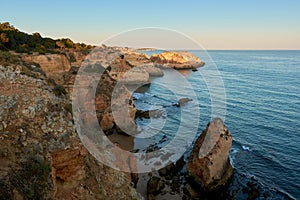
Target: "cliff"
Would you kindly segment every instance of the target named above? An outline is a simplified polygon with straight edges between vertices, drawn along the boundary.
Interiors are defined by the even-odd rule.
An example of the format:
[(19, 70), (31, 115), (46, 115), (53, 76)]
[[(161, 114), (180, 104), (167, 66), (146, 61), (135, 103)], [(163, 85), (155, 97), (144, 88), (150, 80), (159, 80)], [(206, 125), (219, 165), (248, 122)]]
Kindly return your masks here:
[(160, 65), (163, 67), (169, 68), (180, 69), (192, 69), (204, 66), (205, 64), (201, 59), (189, 52), (164, 52), (160, 54), (153, 54), (150, 59), (153, 63)]
[(108, 199), (140, 199), (135, 190), (131, 187), (130, 178), (127, 174), (111, 169), (96, 161), (94, 157), (88, 153), (77, 136), (72, 121), (72, 117), (69, 100), (63, 95), (57, 96), (55, 90), (52, 90), (45, 80), (25, 75), (19, 74), (21, 70), (19, 65), (14, 67), (0, 67), (0, 155), (0, 199)]
[(27, 62), (32, 62), (37, 63), (41, 66), (42, 70), (46, 73), (47, 76), (50, 76), (55, 73), (61, 73), (66, 72), (70, 70), (71, 66), (70, 62), (66, 55), (62, 54), (50, 54), (46, 55), (24, 55), (23, 54), (22, 59)]

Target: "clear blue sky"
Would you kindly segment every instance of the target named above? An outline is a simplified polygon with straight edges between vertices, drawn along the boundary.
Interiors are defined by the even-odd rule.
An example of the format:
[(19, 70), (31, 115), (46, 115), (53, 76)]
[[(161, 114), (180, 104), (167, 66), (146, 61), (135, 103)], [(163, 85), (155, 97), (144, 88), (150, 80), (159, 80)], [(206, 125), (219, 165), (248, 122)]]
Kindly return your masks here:
[(300, 1), (296, 0), (218, 0), (207, 0), (203, 1), (197, 0), (186, 1), (180, 0), (154, 0), (150, 1), (136, 0), (92, 0), (88, 1), (46, 0), (9, 0), (1, 2), (0, 13), (0, 22), (8, 21), (16, 27), (23, 31), (30, 33), (35, 32), (40, 32), (43, 36), (47, 36), (55, 38), (68, 37), (77, 42), (85, 42), (91, 44), (98, 44), (103, 40), (110, 36), (126, 30), (145, 27), (159, 27), (171, 29), (179, 31), (192, 37), (208, 49), (300, 49)]

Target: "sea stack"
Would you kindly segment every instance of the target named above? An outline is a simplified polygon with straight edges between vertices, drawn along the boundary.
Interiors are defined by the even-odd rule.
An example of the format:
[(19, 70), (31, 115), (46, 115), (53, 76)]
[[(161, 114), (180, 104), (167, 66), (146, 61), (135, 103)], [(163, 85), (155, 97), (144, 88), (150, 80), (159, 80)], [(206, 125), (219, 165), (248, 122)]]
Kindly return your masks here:
[(223, 122), (220, 118), (216, 118), (209, 123), (207, 127), (202, 133), (195, 143), (187, 163), (187, 170), (189, 176), (197, 186), (200, 189), (209, 193), (221, 189), (228, 184), (230, 180), (233, 175), (233, 169), (230, 163), (229, 158), (229, 152), (232, 145), (232, 137), (230, 133), (227, 129)]

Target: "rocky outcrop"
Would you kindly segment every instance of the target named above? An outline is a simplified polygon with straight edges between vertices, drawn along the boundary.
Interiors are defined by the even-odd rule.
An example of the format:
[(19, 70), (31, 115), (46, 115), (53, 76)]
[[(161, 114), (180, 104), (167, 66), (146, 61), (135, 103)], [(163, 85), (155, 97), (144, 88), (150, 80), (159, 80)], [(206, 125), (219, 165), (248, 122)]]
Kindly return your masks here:
[(137, 69), (141, 69), (145, 71), (150, 75), (148, 76), (156, 77), (160, 77), (164, 75), (163, 71), (160, 68), (156, 67), (156, 65), (152, 63), (148, 63), (150, 64), (139, 65), (141, 66), (137, 67)]
[(220, 118), (216, 118), (210, 123), (197, 140), (190, 155), (186, 168), (189, 175), (205, 192), (211, 192), (217, 190), (221, 188), (227, 184), (231, 178), (233, 174), (233, 169), (230, 163), (229, 158), (229, 153), (232, 143), (232, 137), (230, 133), (225, 126)]
[(182, 69), (193, 69), (204, 66), (205, 63), (202, 61), (196, 56), (189, 52), (164, 52), (160, 54), (153, 54), (150, 59), (153, 62), (162, 66), (163, 67), (167, 68)]
[(131, 135), (136, 133), (136, 129), (137, 127), (135, 121), (135, 117), (136, 109), (133, 102), (131, 94), (125, 86), (121, 84), (118, 84), (114, 89), (114, 93), (112, 94), (111, 101), (111, 107), (114, 119), (115, 122), (117, 127), (121, 129), (123, 132)]
[(70, 62), (66, 55), (62, 54), (49, 54), (47, 55), (24, 55), (23, 54), (22, 59), (27, 62), (31, 62), (38, 63), (46, 74), (48, 76), (52, 75), (54, 73), (61, 73), (69, 71), (71, 66)]
[(125, 173), (111, 169), (100, 163), (86, 150), (77, 136), (72, 121), (72, 115), (69, 108), (70, 103), (68, 99), (63, 96), (60, 97), (55, 95), (49, 86), (46, 81), (26, 75), (20, 74), (19, 67), (5, 67), (0, 66), (0, 179), (0, 199), (109, 199), (139, 199), (139, 197), (130, 183), (130, 177)]
[(147, 110), (145, 111), (141, 110), (137, 110), (135, 114), (135, 118), (144, 118), (148, 119), (153, 118), (158, 118), (160, 117), (165, 113), (161, 110), (156, 109), (154, 110)]
[(124, 84), (127, 85), (145, 85), (150, 84), (150, 77), (148, 72), (142, 69), (138, 68), (133, 68), (123, 73), (118, 73), (121, 78), (119, 78), (119, 81)]
[(164, 75), (163, 71), (159, 68), (153, 63), (152, 62), (147, 54), (131, 51), (127, 51), (126, 53), (125, 51), (124, 57), (125, 59), (129, 64), (137, 69), (141, 69), (149, 74), (149, 76), (162, 76)]
[(182, 98), (180, 99), (179, 99), (178, 103), (174, 104), (173, 105), (173, 106), (180, 107), (184, 106), (184, 105), (190, 101), (194, 101), (192, 99), (188, 98)]
[[(95, 109), (98, 119), (102, 129), (107, 135), (112, 133), (116, 131), (121, 133), (121, 130), (128, 131), (131, 133), (135, 133), (136, 129), (135, 119), (135, 115), (136, 109), (133, 103), (132, 95), (126, 87), (122, 84), (117, 85), (117, 81), (110, 76), (106, 70), (102, 75), (102, 77), (98, 84), (96, 89), (95, 98), (93, 98), (93, 94), (85, 94), (90, 96), (90, 101), (85, 103), (88, 115), (90, 111)], [(67, 83), (66, 87), (69, 88), (73, 86), (76, 77), (76, 73), (70, 73), (66, 76), (67, 78)], [(77, 80), (79, 80), (82, 76), (83, 80), (79, 82), (81, 87), (89, 87), (91, 83), (87, 82), (85, 84), (84, 76), (77, 74)], [(69, 95), (72, 97), (72, 94)], [(69, 92), (72, 93), (72, 91)]]
[(66, 52), (66, 54), (68, 58), (69, 59), (72, 66), (75, 66), (80, 67), (82, 63), (90, 52), (92, 51), (90, 50), (70, 50)]
[(151, 63), (149, 56), (146, 54), (141, 53), (129, 50), (125, 52), (124, 53), (124, 57), (130, 65), (135, 66), (135, 67)]
[(120, 56), (122, 57), (116, 59), (110, 66), (109, 73), (110, 75), (114, 80), (122, 82), (123, 84), (134, 85), (139, 85), (148, 84), (150, 83), (150, 79), (149, 72), (148, 74), (145, 70), (132, 66), (125, 58), (124, 60), (124, 56)]
[(153, 76), (163, 76), (163, 74), (162, 70), (158, 68), (152, 63), (147, 55), (136, 52), (130, 51), (126, 51), (125, 53), (111, 63), (109, 69), (111, 77), (115, 79), (116, 80), (128, 85), (145, 85), (150, 83), (150, 77)]

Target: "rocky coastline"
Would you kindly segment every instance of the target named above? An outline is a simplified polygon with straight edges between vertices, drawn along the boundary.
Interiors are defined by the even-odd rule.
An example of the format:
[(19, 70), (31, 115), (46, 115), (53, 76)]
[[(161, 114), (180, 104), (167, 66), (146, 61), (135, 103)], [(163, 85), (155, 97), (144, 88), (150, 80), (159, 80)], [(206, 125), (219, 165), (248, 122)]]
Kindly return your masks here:
[[(139, 189), (147, 199), (167, 199), (165, 198), (177, 199), (234, 199), (232, 195), (227, 192), (227, 188), (233, 177), (233, 169), (229, 161), (229, 153), (232, 143), (232, 136), (220, 118), (215, 118), (208, 124), (206, 128), (196, 140), (190, 153), (183, 155), (177, 162), (172, 163), (158, 171), (154, 171), (150, 173), (140, 175), (141, 185)], [(140, 188), (142, 187), (147, 187), (146, 191)], [(153, 148), (154, 150), (156, 145), (160, 145), (156, 143)]]
[[(34, 55), (19, 55), (20, 63), (9, 66), (0, 66), (0, 86), (1, 90), (0, 103), (1, 107), (0, 142), (1, 161), (0, 168), (1, 176), (0, 183), (2, 188), (1, 195), (10, 199), (34, 198), (39, 195), (46, 199), (142, 199), (134, 187), (140, 179), (136, 174), (125, 173), (111, 169), (100, 163), (85, 149), (78, 137), (72, 121), (72, 88), (79, 68), (86, 58), (87, 52), (75, 51), (67, 51), (62, 54)], [(167, 52), (151, 56), (125, 48), (116, 48), (103, 46), (101, 49), (120, 52), (118, 57), (106, 67), (102, 66), (98, 68), (103, 72), (95, 94), (95, 100), (87, 103), (90, 108), (95, 107), (97, 118), (103, 131), (110, 139), (114, 143), (129, 151), (133, 151), (133, 140), (118, 126), (126, 127), (133, 132), (136, 127), (135, 118), (143, 118), (160, 117), (162, 113), (158, 110), (142, 111), (136, 109), (131, 95), (130, 86), (138, 85), (140, 87), (151, 83), (150, 78), (164, 76), (163, 68), (184, 69), (194, 69), (204, 66), (204, 62), (190, 53), (186, 52)], [(198, 139), (188, 161), (182, 159), (148, 176), (144, 186), (147, 190), (147, 199), (156, 199), (164, 193), (175, 193), (186, 199), (197, 198), (202, 195), (199, 191), (210, 193), (220, 189), (230, 181), (233, 171), (228, 159), (229, 150), (231, 146), (232, 138), (223, 123), (219, 119), (215, 119)], [(201, 160), (198, 155), (200, 146), (203, 145), (203, 137), (216, 132), (219, 137), (211, 152)], [(130, 117), (124, 121), (122, 116), (113, 116), (112, 105), (123, 107)], [(112, 101), (112, 93), (117, 83), (121, 83), (124, 85), (116, 98)], [(181, 107), (189, 103), (190, 99), (183, 97), (177, 103), (171, 106)], [(179, 180), (192, 178), (199, 185), (195, 187), (192, 183), (184, 184)], [(27, 188), (19, 182), (13, 182), (18, 179), (28, 179), (24, 183), (29, 184)], [(37, 169), (43, 168), (36, 174), (30, 170)], [(123, 163), (132, 168), (131, 163)], [(189, 173), (181, 173), (184, 168)], [(38, 183), (41, 188), (35, 188)], [(121, 119), (116, 123), (117, 117)], [(210, 126), (214, 131), (210, 131)]]

